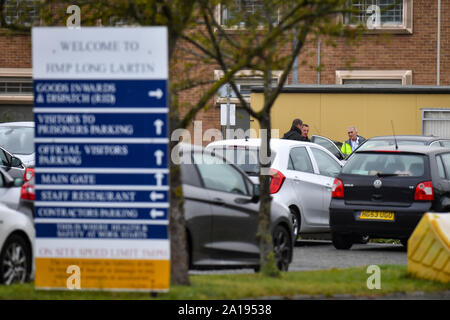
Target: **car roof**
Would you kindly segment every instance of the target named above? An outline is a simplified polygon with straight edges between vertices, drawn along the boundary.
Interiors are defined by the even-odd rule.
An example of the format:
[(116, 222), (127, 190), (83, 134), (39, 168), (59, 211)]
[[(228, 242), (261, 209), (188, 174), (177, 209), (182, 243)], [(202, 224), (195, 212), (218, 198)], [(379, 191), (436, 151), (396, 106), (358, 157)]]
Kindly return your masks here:
[[(207, 148), (218, 146), (240, 146), (259, 147), (261, 144), (261, 138), (251, 138), (249, 139), (233, 139), (221, 140), (213, 142), (207, 145)], [(295, 145), (311, 145), (314, 143), (294, 140), (282, 139), (272, 138), (270, 141), (271, 149), (277, 149), (283, 147)], [(313, 144), (316, 146), (318, 144)]]
[(400, 145), (396, 148), (397, 147), (392, 145), (390, 146), (382, 146), (374, 147), (369, 149), (361, 150), (355, 150), (355, 153), (360, 153), (383, 152), (406, 152), (411, 153), (430, 154), (439, 152), (440, 153), (450, 152), (450, 148), (437, 147), (433, 147), (422, 145)]
[(10, 122), (0, 123), (0, 126), (9, 126), (26, 127), (34, 127), (35, 125), (36, 124), (32, 121), (23, 121), (19, 122)]
[(438, 140), (450, 140), (449, 138), (440, 137), (436, 136), (432, 136), (412, 135), (390, 135), (386, 136), (378, 136), (372, 137), (368, 140), (394, 140), (394, 139), (406, 141), (417, 141), (430, 142)]

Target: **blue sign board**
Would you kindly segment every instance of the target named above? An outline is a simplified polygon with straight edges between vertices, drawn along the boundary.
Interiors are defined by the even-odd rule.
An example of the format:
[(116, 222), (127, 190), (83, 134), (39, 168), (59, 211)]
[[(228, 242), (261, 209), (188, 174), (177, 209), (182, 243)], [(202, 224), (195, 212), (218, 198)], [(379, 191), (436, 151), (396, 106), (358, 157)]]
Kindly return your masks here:
[[(135, 277), (119, 283), (113, 274), (109, 280), (99, 280), (103, 289), (136, 290), (167, 291), (169, 283), (167, 267), (169, 259), (168, 222), (169, 195), (168, 100), (167, 96), (168, 64), (167, 29), (163, 27), (145, 27), (141, 28), (85, 28), (76, 31), (63, 28), (33, 28), (34, 117), (35, 122), (36, 178), (35, 220), (36, 230), (36, 287), (62, 287), (56, 284), (63, 275), (53, 274), (52, 260), (62, 264), (68, 257), (82, 265), (87, 258), (97, 262), (99, 269), (93, 272), (104, 278), (100, 268), (109, 265), (107, 252), (114, 252), (113, 259), (120, 259), (137, 273), (141, 272), (138, 266), (151, 262), (156, 272), (141, 274), (141, 283)], [(98, 282), (85, 281), (87, 288), (95, 290)], [(133, 253), (138, 263), (130, 256), (130, 249)], [(158, 278), (158, 269), (164, 276)], [(94, 252), (103, 252), (100, 257)]]

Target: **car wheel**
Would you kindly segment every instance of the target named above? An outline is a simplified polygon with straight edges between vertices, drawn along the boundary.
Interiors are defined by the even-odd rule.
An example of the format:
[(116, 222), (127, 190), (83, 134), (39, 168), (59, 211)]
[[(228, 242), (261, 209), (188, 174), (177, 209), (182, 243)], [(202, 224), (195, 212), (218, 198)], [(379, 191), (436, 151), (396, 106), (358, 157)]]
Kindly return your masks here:
[(15, 283), (22, 283), (28, 281), (31, 269), (31, 260), (30, 249), (23, 237), (16, 235), (11, 235), (6, 241), (0, 254), (0, 283), (8, 285)]
[(333, 232), (332, 235), (332, 242), (335, 248), (339, 250), (347, 250), (351, 248), (353, 244), (353, 241), (351, 235), (347, 235)]
[(288, 230), (284, 227), (279, 225), (275, 229), (273, 236), (273, 246), (275, 258), (275, 262), (277, 267), (280, 271), (287, 271), (289, 266), (290, 261), (292, 254), (292, 244)]
[(300, 231), (301, 219), (299, 212), (295, 209), (291, 207), (290, 209), (292, 222), (293, 230), (293, 236), (296, 242)]

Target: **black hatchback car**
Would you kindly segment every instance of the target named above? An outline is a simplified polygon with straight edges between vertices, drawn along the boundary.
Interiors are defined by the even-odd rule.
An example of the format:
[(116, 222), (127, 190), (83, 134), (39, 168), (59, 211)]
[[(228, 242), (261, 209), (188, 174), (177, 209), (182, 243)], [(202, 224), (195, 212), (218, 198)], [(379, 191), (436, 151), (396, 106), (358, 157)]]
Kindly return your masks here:
[(450, 149), (425, 146), (394, 146), (392, 147), (381, 147), (377, 150), (357, 150), (348, 161), (334, 182), (332, 190), (332, 199), (330, 205), (330, 224), (334, 246), (338, 249), (348, 249), (355, 243), (360, 242), (362, 237), (400, 239), (405, 247), (409, 237), (424, 214), (429, 211), (440, 212), (450, 210)]

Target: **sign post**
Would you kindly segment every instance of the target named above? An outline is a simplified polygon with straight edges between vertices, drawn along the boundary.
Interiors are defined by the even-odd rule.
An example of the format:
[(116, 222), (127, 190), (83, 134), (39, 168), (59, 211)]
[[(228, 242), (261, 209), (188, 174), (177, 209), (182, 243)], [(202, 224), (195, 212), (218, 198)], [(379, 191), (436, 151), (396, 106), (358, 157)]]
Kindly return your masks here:
[(167, 29), (163, 27), (142, 27), (138, 28), (82, 28), (78, 30), (63, 28), (32, 28), (33, 60), (36, 166), (36, 191), (35, 214), (36, 238), (36, 273), (35, 286), (39, 289), (60, 289), (73, 288), (74, 276), (71, 271), (77, 269), (79, 288), (90, 290), (168, 291), (170, 279), (170, 248), (168, 236), (168, 107), (167, 103), (168, 53)]

